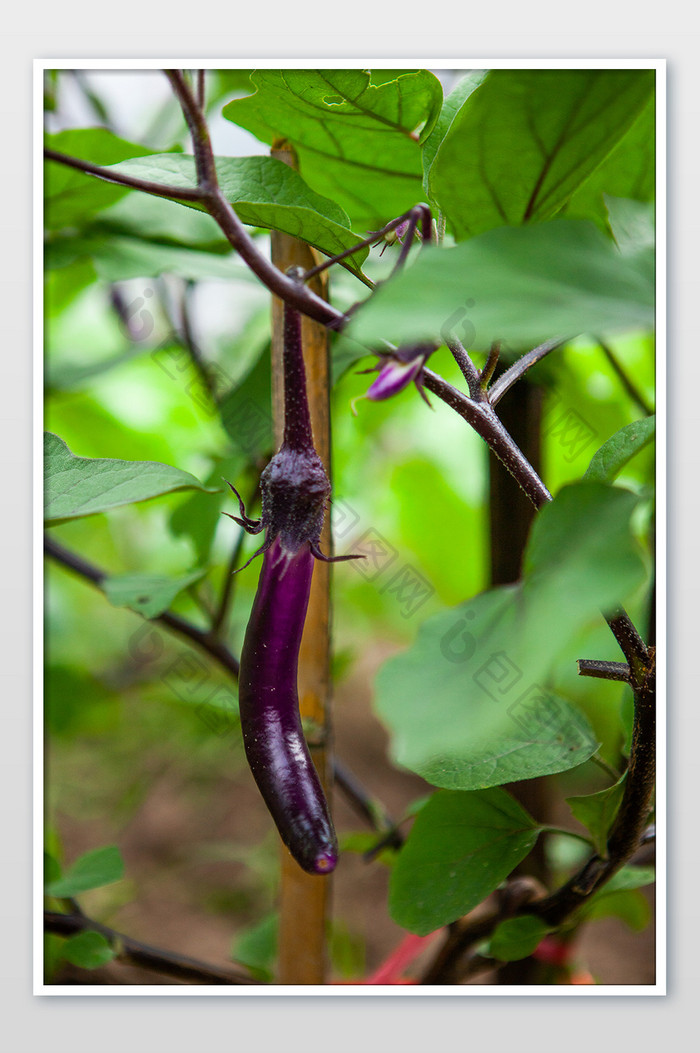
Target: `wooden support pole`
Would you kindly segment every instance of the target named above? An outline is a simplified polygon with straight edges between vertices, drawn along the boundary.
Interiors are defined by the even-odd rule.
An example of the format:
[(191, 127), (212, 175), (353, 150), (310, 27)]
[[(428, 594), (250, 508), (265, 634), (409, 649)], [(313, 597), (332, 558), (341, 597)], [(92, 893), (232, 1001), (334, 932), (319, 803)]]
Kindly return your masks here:
[[(326, 937), (330, 900), (331, 877), (310, 875), (301, 870), (287, 850), (283, 848), (281, 878), (278, 980), (279, 984), (320, 985), (324, 983), (326, 968)], [(299, 659), (298, 683), (301, 717), (312, 726), (307, 738), (312, 758), (330, 803), (331, 765), (329, 740), (330, 652), (330, 565), (317, 560), (314, 568), (309, 605)], [(330, 478), (330, 429), (328, 339), (325, 327), (306, 317), (302, 318), (302, 333), (308, 397), (315, 446)], [(283, 302), (273, 296), (272, 313), (272, 378), (273, 414), (277, 447), (281, 443), (284, 410), (282, 358)], [(281, 232), (272, 232), (272, 260), (283, 273), (291, 265), (308, 270), (320, 260), (307, 244)], [(296, 168), (296, 159), (292, 150), (284, 144), (274, 144), (271, 155)], [(326, 554), (331, 552), (330, 517), (326, 513), (320, 547)], [(327, 272), (323, 272), (310, 282), (313, 291), (326, 298)]]

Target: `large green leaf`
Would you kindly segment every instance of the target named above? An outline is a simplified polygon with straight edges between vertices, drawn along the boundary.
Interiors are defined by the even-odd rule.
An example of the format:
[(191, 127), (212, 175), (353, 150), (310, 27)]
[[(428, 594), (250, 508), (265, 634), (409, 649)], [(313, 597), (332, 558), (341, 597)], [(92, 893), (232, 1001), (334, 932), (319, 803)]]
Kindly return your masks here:
[(301, 174), (312, 188), (338, 202), (347, 212), (357, 229), (375, 229), (422, 200), (420, 143), (426, 139), (438, 115), (442, 99), (441, 83), (427, 70), (400, 72), (325, 69), (309, 70), (286, 70), (257, 70), (251, 75), (256, 94), (230, 102), (223, 110), (224, 116), (270, 144), (283, 139), (289, 141), (297, 152)]
[(419, 935), (426, 935), (466, 914), (485, 899), (529, 852), (538, 838), (539, 827), (523, 808), (503, 790), (492, 789), (469, 793), (443, 791), (436, 793), (419, 814), (393, 869), (390, 881), (389, 906), (391, 916), (399, 925)]
[(376, 709), (391, 733), (391, 752), (396, 761), (439, 787), (464, 790), (488, 787), (573, 768), (591, 756), (597, 745), (587, 720), (549, 687), (550, 670), (564, 658), (575, 663), (575, 633), (600, 616), (599, 611), (621, 602), (644, 578), (644, 565), (630, 529), (630, 518), (638, 499), (627, 491), (582, 481), (564, 488), (536, 519), (525, 557), (525, 577), (520, 585), (493, 589), (454, 609), (444, 611), (422, 624), (414, 645), (385, 663), (376, 677)]
[[(358, 311), (348, 329), (348, 335), (371, 347), (386, 339), (395, 343), (444, 340), (444, 332), (453, 332), (474, 349), (487, 350), (496, 339), (518, 348), (527, 348), (555, 336), (573, 336), (582, 333), (602, 334), (625, 329), (652, 328), (654, 319), (654, 283), (638, 257), (624, 258), (612, 242), (590, 222), (558, 219), (524, 228), (500, 227), (452, 248), (424, 247), (414, 265), (380, 287)], [(645, 254), (653, 262), (652, 249)]]
[[(47, 227), (54, 230), (73, 226), (82, 227), (99, 211), (113, 204), (130, 191), (54, 161), (46, 161), (45, 166), (45, 218)], [(65, 131), (46, 137), (45, 145), (56, 152), (82, 159), (98, 165), (107, 166), (129, 158), (145, 155), (151, 152), (148, 148), (121, 139), (104, 128), (85, 128)]]
[(652, 201), (655, 190), (655, 112), (656, 100), (652, 95), (640, 114), (615, 148), (576, 192), (566, 206), (566, 214), (573, 217), (592, 218), (604, 229), (608, 229), (608, 219), (604, 199), (604, 194), (643, 201)]
[(493, 70), (463, 104), (437, 152), (429, 177), (430, 196), (438, 201), (458, 241), (499, 225), (513, 225), (546, 219), (555, 214), (619, 142), (637, 118), (653, 91), (654, 73), (648, 70), (583, 70), (562, 69), (556, 70)]
[(198, 209), (184, 207), (178, 202), (145, 194), (137, 191), (132, 191), (124, 198), (95, 217), (91, 230), (112, 234), (121, 234), (166, 245), (173, 245), (224, 253), (230, 252), (230, 245), (212, 216)]
[(585, 474), (585, 478), (590, 480), (611, 483), (635, 455), (649, 444), (655, 437), (655, 416), (653, 415), (625, 426), (608, 439), (595, 453)]
[[(302, 239), (328, 255), (335, 255), (357, 243), (362, 238), (352, 232), (347, 214), (334, 201), (311, 190), (299, 173), (281, 161), (271, 157), (254, 156), (250, 157), (219, 157), (216, 162), (217, 172), (222, 191), (244, 223), (254, 226), (275, 229)], [(158, 154), (114, 166), (116, 171), (136, 177), (177, 187), (192, 187), (196, 185), (194, 157), (178, 154)], [(344, 262), (358, 273), (367, 252), (366, 247)], [(193, 208), (200, 207), (193, 203), (188, 203)]]
[(155, 462), (80, 457), (72, 454), (65, 442), (52, 433), (45, 433), (44, 440), (45, 474), (44, 485), (44, 514), (46, 522), (53, 523), (106, 511), (117, 506), (141, 501), (170, 492), (189, 489), (206, 490), (202, 483), (189, 473), (173, 467)]
[(198, 569), (188, 574), (173, 578), (164, 576), (138, 573), (117, 575), (106, 578), (101, 585), (110, 603), (118, 607), (128, 607), (149, 619), (156, 617), (169, 607), (178, 594), (200, 579), (206, 570)]
[(134, 278), (155, 278), (163, 274), (173, 275), (187, 280), (219, 279), (230, 282), (239, 275), (236, 268), (237, 254), (233, 252), (223, 254), (194, 250), (172, 245), (163, 245), (133, 237), (112, 235), (107, 236), (91, 233), (88, 237), (75, 239), (64, 247), (69, 250), (91, 258), (98, 276), (107, 282), (123, 281)]
[(655, 206), (654, 202), (642, 202), (631, 199), (613, 197), (606, 194), (604, 200), (608, 215), (609, 226), (622, 255), (634, 262), (646, 275), (650, 283), (655, 280)]
[(424, 174), (423, 181), (426, 192), (430, 195), (430, 176), (431, 168), (439, 148), (449, 132), (451, 126), (464, 103), (487, 75), (486, 71), (476, 70), (468, 73), (463, 77), (444, 100), (438, 117), (430, 134), (423, 144), (423, 168)]
[(89, 851), (80, 857), (58, 878), (51, 881), (44, 890), (47, 895), (60, 898), (76, 896), (83, 892), (109, 884), (121, 879), (124, 874), (124, 864), (118, 847), (113, 845)]

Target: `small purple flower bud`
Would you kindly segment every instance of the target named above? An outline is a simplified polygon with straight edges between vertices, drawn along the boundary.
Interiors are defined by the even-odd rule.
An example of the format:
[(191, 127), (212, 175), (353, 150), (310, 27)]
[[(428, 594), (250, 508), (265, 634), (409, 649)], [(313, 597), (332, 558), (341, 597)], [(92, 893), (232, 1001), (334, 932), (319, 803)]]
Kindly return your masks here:
[(378, 375), (367, 392), (367, 398), (374, 401), (380, 401), (392, 397), (407, 387), (409, 383), (415, 379), (423, 367), (425, 360), (424, 355), (407, 362), (398, 361), (392, 358), (380, 367)]
[(403, 239), (408, 229), (410, 221), (406, 218), (395, 230), (395, 235), (397, 240), (403, 245)]
[(421, 373), (427, 359), (435, 349), (435, 344), (417, 344), (395, 350), (391, 355), (384, 355), (377, 368), (378, 375), (368, 390), (366, 397), (373, 401), (380, 401), (391, 397), (407, 387), (411, 382), (415, 382), (422, 395)]

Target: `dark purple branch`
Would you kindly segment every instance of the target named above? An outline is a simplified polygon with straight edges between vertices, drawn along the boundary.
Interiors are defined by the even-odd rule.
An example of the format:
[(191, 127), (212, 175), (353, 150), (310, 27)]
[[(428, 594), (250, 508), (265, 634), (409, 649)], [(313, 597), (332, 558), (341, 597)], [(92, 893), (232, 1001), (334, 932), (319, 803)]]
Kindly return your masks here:
[(552, 351), (566, 343), (565, 339), (555, 339), (547, 341), (523, 355), (507, 370), (496, 380), (489, 391), (489, 400), (494, 407), (514, 383), (522, 377), (528, 370)]
[(196, 71), (196, 82), (197, 86), (196, 91), (196, 100), (198, 108), (203, 112), (205, 108), (206, 100), (206, 72), (203, 68)]
[(348, 321), (345, 314), (332, 306), (305, 286), (287, 277), (260, 251), (220, 189), (174, 187), (116, 173), (110, 169), (99, 166), (47, 149), (43, 152), (46, 158), (115, 184), (176, 201), (199, 202), (218, 224), (222, 232), (244, 261), (270, 291), (284, 301), (294, 306), (302, 313), (332, 329), (341, 330)]
[(579, 675), (584, 676), (615, 681), (630, 682), (630, 671), (629, 666), (625, 663), (610, 661), (578, 659), (577, 662)]
[(45, 158), (97, 177), (108, 182), (144, 192), (153, 195), (175, 200), (204, 202), (207, 196), (205, 191), (197, 187), (187, 188), (169, 186), (114, 172), (109, 168), (102, 167), (80, 159), (74, 158), (48, 148), (43, 151)]
[(485, 390), (488, 386), (497, 366), (500, 356), (501, 346), (500, 342), (495, 341), (492, 345), (489, 351), (486, 362), (479, 375), (480, 383), (481, 388)]
[(176, 70), (163, 70), (179, 102), (191, 136), (196, 167), (198, 187), (207, 191), (218, 189), (218, 182), (215, 161), (206, 120), (187, 82), (180, 71)]
[(654, 414), (654, 409), (648, 403), (626, 372), (622, 367), (608, 345), (598, 338), (598, 343), (606, 358), (629, 396), (638, 406), (646, 417)]
[(181, 981), (220, 985), (259, 985), (258, 981), (242, 971), (230, 969), (224, 970), (184, 955), (154, 947), (133, 939), (80, 913), (64, 914), (47, 910), (44, 914), (44, 927), (46, 932), (66, 937), (89, 931), (101, 933), (116, 952), (118, 961), (154, 971)]
[(445, 342), (461, 371), (464, 378), (467, 383), (471, 399), (475, 403), (483, 402), (485, 397), (481, 385), (481, 376), (461, 342), (449, 332), (445, 331), (442, 335)]
[(544, 484), (505, 429), (488, 401), (473, 401), (431, 370), (423, 368), (423, 380), (426, 388), (433, 393), (462, 416), (487, 443), (494, 454), (504, 465), (525, 492), (536, 507), (541, 508), (551, 500), (551, 495)]

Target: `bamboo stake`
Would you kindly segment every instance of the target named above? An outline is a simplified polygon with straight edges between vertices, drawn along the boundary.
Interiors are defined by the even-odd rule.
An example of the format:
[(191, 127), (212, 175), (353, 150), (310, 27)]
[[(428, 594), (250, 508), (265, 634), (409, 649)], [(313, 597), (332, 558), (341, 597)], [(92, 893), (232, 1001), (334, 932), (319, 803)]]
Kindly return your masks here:
[[(305, 873), (283, 848), (281, 875), (278, 983), (283, 984), (318, 985), (324, 984), (326, 968), (326, 932), (330, 901), (330, 878)], [(316, 560), (305, 627), (300, 651), (298, 682), (301, 717), (313, 725), (308, 737), (310, 752), (326, 794), (330, 793), (329, 703), (330, 687), (330, 566)], [(328, 341), (326, 328), (307, 317), (302, 318), (302, 332), (308, 396), (315, 445), (330, 478), (330, 423)], [(282, 350), (283, 304), (279, 298), (272, 297), (272, 394), (276, 444), (281, 443), (283, 424)], [(319, 257), (307, 244), (281, 232), (272, 232), (272, 260), (283, 273), (289, 266), (299, 266), (306, 270), (319, 263)], [(272, 156), (296, 168), (296, 156), (286, 143), (273, 144)], [(314, 292), (326, 298), (327, 272), (323, 272), (309, 283)], [(322, 551), (330, 554), (331, 536), (329, 514), (325, 518), (321, 542)]]

